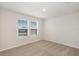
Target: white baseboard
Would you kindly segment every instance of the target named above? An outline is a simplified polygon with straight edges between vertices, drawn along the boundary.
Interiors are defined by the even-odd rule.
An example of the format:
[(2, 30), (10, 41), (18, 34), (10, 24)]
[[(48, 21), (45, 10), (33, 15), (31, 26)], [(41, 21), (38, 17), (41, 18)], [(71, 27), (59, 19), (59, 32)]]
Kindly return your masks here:
[(0, 52), (8, 50), (14, 48), (18, 47), (29, 44), (35, 42), (39, 41), (41, 40), (37, 40), (35, 41), (34, 41), (26, 43), (21, 44), (14, 46), (3, 49), (0, 50)]
[(74, 46), (64, 43), (56, 42), (58, 41), (47, 40), (48, 41), (57, 43), (65, 46), (72, 47), (72, 48), (79, 49), (79, 47)]

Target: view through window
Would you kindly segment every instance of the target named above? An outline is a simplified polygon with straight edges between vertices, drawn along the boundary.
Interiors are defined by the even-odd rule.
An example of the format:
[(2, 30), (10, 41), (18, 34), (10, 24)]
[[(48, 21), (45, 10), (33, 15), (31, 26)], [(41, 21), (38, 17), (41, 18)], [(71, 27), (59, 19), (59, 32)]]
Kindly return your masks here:
[[(27, 20), (18, 20), (18, 36), (28, 36), (28, 32), (30, 35), (37, 35), (37, 29), (38, 31), (37, 26), (37, 21), (33, 21), (33, 20), (28, 22)], [(29, 31), (30, 29), (30, 33)], [(28, 26), (28, 24), (29, 24), (29, 25)], [(28, 28), (29, 28), (29, 29), (28, 30)]]

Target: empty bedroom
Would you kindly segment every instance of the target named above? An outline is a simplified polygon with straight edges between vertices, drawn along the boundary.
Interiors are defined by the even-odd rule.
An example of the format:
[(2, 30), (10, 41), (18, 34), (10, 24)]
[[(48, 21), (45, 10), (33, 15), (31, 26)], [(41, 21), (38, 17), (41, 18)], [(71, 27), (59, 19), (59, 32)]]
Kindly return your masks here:
[(79, 56), (79, 2), (0, 2), (0, 56)]

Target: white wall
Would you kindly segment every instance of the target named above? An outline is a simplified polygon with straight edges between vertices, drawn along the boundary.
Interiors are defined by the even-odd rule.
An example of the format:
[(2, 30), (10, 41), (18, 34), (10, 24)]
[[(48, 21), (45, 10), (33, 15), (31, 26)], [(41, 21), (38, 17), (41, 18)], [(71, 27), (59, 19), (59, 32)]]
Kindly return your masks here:
[[(0, 13), (0, 32), (1, 30), (1, 11)], [(0, 48), (1, 46), (1, 32), (0, 34)]]
[(18, 38), (17, 35), (17, 20), (24, 16), (29, 20), (32, 20), (33, 18), (31, 16), (23, 15), (19, 13), (14, 12), (9, 10), (3, 9), (0, 8), (0, 51), (4, 50), (18, 46), (25, 44), (31, 43), (42, 39), (42, 30), (43, 32), (42, 27), (43, 29), (42, 24), (42, 20), (40, 19), (35, 18), (33, 19), (38, 20), (39, 24), (38, 23), (39, 27), (39, 35), (35, 37), (33, 36), (29, 36)]
[(52, 18), (45, 21), (45, 38), (44, 39), (55, 42), (66, 45), (77, 48), (79, 48), (79, 12), (75, 12), (77, 13), (67, 14), (69, 15), (64, 15), (60, 17)]

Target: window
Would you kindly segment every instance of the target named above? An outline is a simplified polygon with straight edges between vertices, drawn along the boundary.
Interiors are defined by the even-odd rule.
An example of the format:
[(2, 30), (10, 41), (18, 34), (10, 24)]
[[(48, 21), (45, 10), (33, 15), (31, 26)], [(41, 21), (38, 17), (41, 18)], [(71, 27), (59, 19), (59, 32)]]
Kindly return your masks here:
[(28, 34), (28, 24), (27, 20), (18, 20), (18, 36), (27, 36)]
[(31, 20), (27, 21), (26, 18), (20, 18), (22, 19), (18, 20), (17, 24), (18, 22), (18, 29), (17, 33), (18, 31), (18, 36), (25, 36), (34, 35), (38, 35), (38, 25), (37, 21), (33, 20)]
[(31, 21), (31, 35), (37, 35), (37, 21)]

